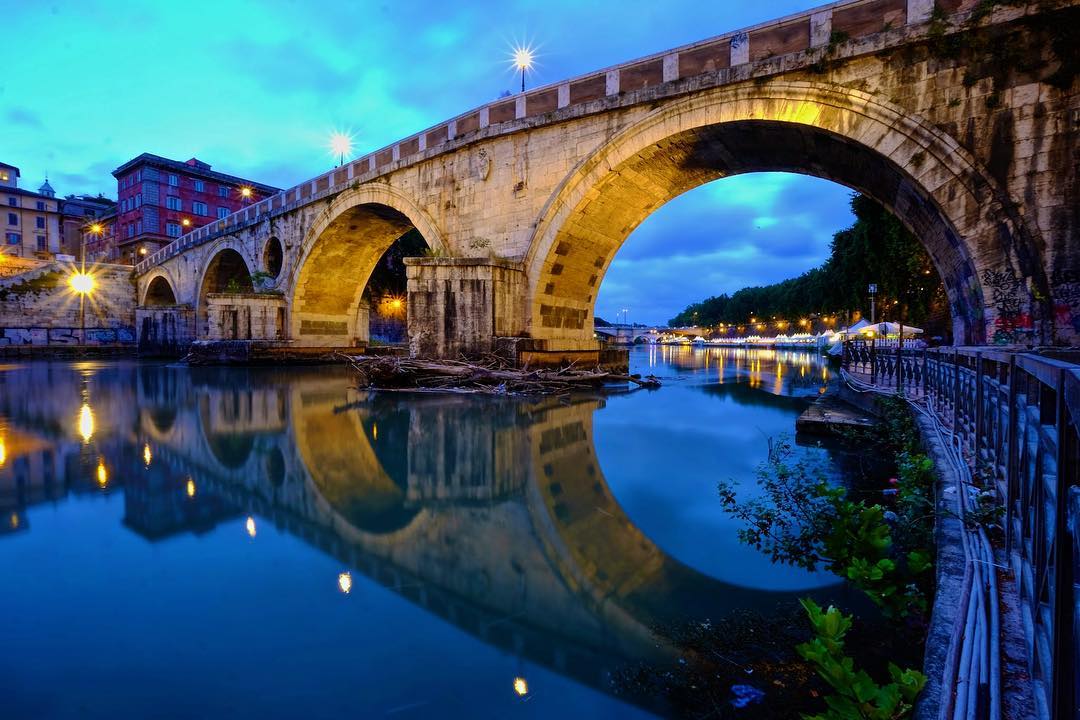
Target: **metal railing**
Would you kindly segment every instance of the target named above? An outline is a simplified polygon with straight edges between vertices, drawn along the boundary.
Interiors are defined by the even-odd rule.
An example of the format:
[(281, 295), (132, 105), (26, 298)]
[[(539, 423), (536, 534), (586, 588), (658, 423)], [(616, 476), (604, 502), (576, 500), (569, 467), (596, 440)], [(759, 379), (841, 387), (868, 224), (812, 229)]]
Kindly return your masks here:
[(1028, 663), (1038, 715), (1055, 720), (1080, 719), (1080, 456), (1080, 366), (1061, 357), (1080, 358), (1075, 351), (1036, 353), (993, 348), (879, 349), (872, 342), (846, 342), (842, 362), (847, 372), (881, 390), (893, 390), (921, 403), (956, 436), (969, 460), (1003, 505), (1004, 548), (1019, 596)]

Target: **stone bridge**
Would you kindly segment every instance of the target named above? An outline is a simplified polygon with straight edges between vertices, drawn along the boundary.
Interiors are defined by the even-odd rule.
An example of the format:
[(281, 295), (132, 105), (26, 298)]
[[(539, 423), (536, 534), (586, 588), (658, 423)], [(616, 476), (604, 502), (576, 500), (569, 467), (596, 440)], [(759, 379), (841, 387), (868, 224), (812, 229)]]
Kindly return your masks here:
[(374, 265), (395, 240), (414, 228), (424, 237), (431, 253), (408, 261), (408, 320), (411, 352), (434, 357), (484, 352), (509, 344), (530, 361), (594, 357), (593, 311), (601, 281), (622, 243), (647, 216), (675, 196), (718, 178), (746, 172), (787, 171), (827, 178), (871, 196), (892, 211), (922, 240), (945, 284), (958, 344), (1074, 344), (1080, 334), (1080, 253), (1077, 246), (1077, 135), (1080, 118), (1075, 56), (1065, 29), (1080, 24), (1080, 0), (1008, 3), (962, 0), (849, 0), (759, 25), (491, 102), (298, 185), (176, 240), (138, 265), (139, 337), (145, 347), (181, 345), (193, 339), (259, 339), (299, 349), (363, 346), (367, 333), (362, 293)]

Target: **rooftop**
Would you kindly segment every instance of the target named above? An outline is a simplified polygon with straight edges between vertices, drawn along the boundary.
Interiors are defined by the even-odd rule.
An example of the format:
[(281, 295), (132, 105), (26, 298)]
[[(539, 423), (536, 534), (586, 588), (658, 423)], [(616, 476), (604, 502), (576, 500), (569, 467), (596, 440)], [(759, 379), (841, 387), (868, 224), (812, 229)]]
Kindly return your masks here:
[(122, 165), (111, 173), (116, 178), (141, 165), (149, 165), (217, 181), (241, 185), (248, 185), (264, 194), (271, 194), (280, 192), (280, 188), (254, 182), (248, 179), (211, 170), (210, 165), (194, 158), (188, 161), (177, 161), (149, 153), (143, 153)]

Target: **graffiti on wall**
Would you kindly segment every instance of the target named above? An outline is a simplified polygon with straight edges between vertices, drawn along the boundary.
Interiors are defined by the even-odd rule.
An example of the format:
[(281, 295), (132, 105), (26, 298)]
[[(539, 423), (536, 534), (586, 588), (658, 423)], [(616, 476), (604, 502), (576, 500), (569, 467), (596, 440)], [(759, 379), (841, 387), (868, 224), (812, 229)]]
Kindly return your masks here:
[(982, 282), (990, 296), (992, 306), (995, 312), (994, 329), (992, 340), (993, 344), (1002, 345), (1021, 343), (1033, 333), (1034, 325), (1030, 314), (1025, 311), (1023, 300), (1025, 296), (1023, 281), (1015, 277), (1010, 270), (998, 271), (988, 269), (983, 272)]
[(1080, 272), (1064, 268), (1056, 268), (1053, 273), (1052, 280), (1053, 289), (1055, 322), (1060, 327), (1070, 328), (1075, 332), (1080, 333)]

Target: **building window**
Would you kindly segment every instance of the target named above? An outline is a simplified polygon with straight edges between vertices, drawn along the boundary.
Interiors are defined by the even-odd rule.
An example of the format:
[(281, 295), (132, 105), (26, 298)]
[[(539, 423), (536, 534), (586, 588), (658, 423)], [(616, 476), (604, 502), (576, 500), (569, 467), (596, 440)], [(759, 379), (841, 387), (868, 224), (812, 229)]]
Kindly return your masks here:
[(193, 208), (193, 213), (200, 216), (208, 216), (208, 209), (205, 202), (194, 201), (192, 206)]
[(179, 186), (179, 179), (177, 175), (173, 174), (168, 174), (168, 183), (170, 186), (177, 187)]
[(197, 179), (193, 181), (194, 183), (194, 190), (197, 192), (204, 192), (204, 181)]
[(229, 208), (225, 207), (221, 207), (219, 206), (217, 210), (217, 215), (218, 219), (223, 219), (227, 217), (230, 213)]
[(18, 215), (15, 213), (8, 213), (8, 225), (13, 226), (18, 226)]
[(136, 234), (142, 234), (143, 230), (143, 222), (141, 219), (136, 221)]
[(37, 229), (45, 229), (46, 225), (46, 221), (44, 217), (39, 216), (35, 218), (36, 224)]
[(229, 188), (224, 185), (219, 185), (218, 189), (218, 193), (219, 197), (225, 198), (229, 198)]
[(42, 251), (47, 251), (46, 237), (42, 235), (37, 235), (36, 238), (37, 250)]
[(18, 207), (18, 202), (17, 198), (13, 196), (9, 196), (8, 201), (9, 206), (16, 207)]
[(21, 234), (17, 233), (10, 232), (6, 234), (7, 242), (10, 245), (17, 245), (21, 243)]
[(37, 210), (41, 211), (45, 211), (46, 210), (46, 206), (44, 201), (38, 201), (36, 202), (36, 206)]
[(142, 203), (141, 193), (140, 193), (135, 196), (135, 207), (141, 207)]
[(182, 211), (182, 206), (181, 200), (179, 197), (171, 196), (167, 196), (166, 201), (166, 206), (168, 210)]
[(166, 223), (166, 232), (167, 236), (172, 237), (180, 237), (181, 233), (181, 226), (176, 223)]
[(141, 180), (141, 171), (137, 171), (139, 172), (136, 172), (135, 177), (136, 182), (142, 181)]

